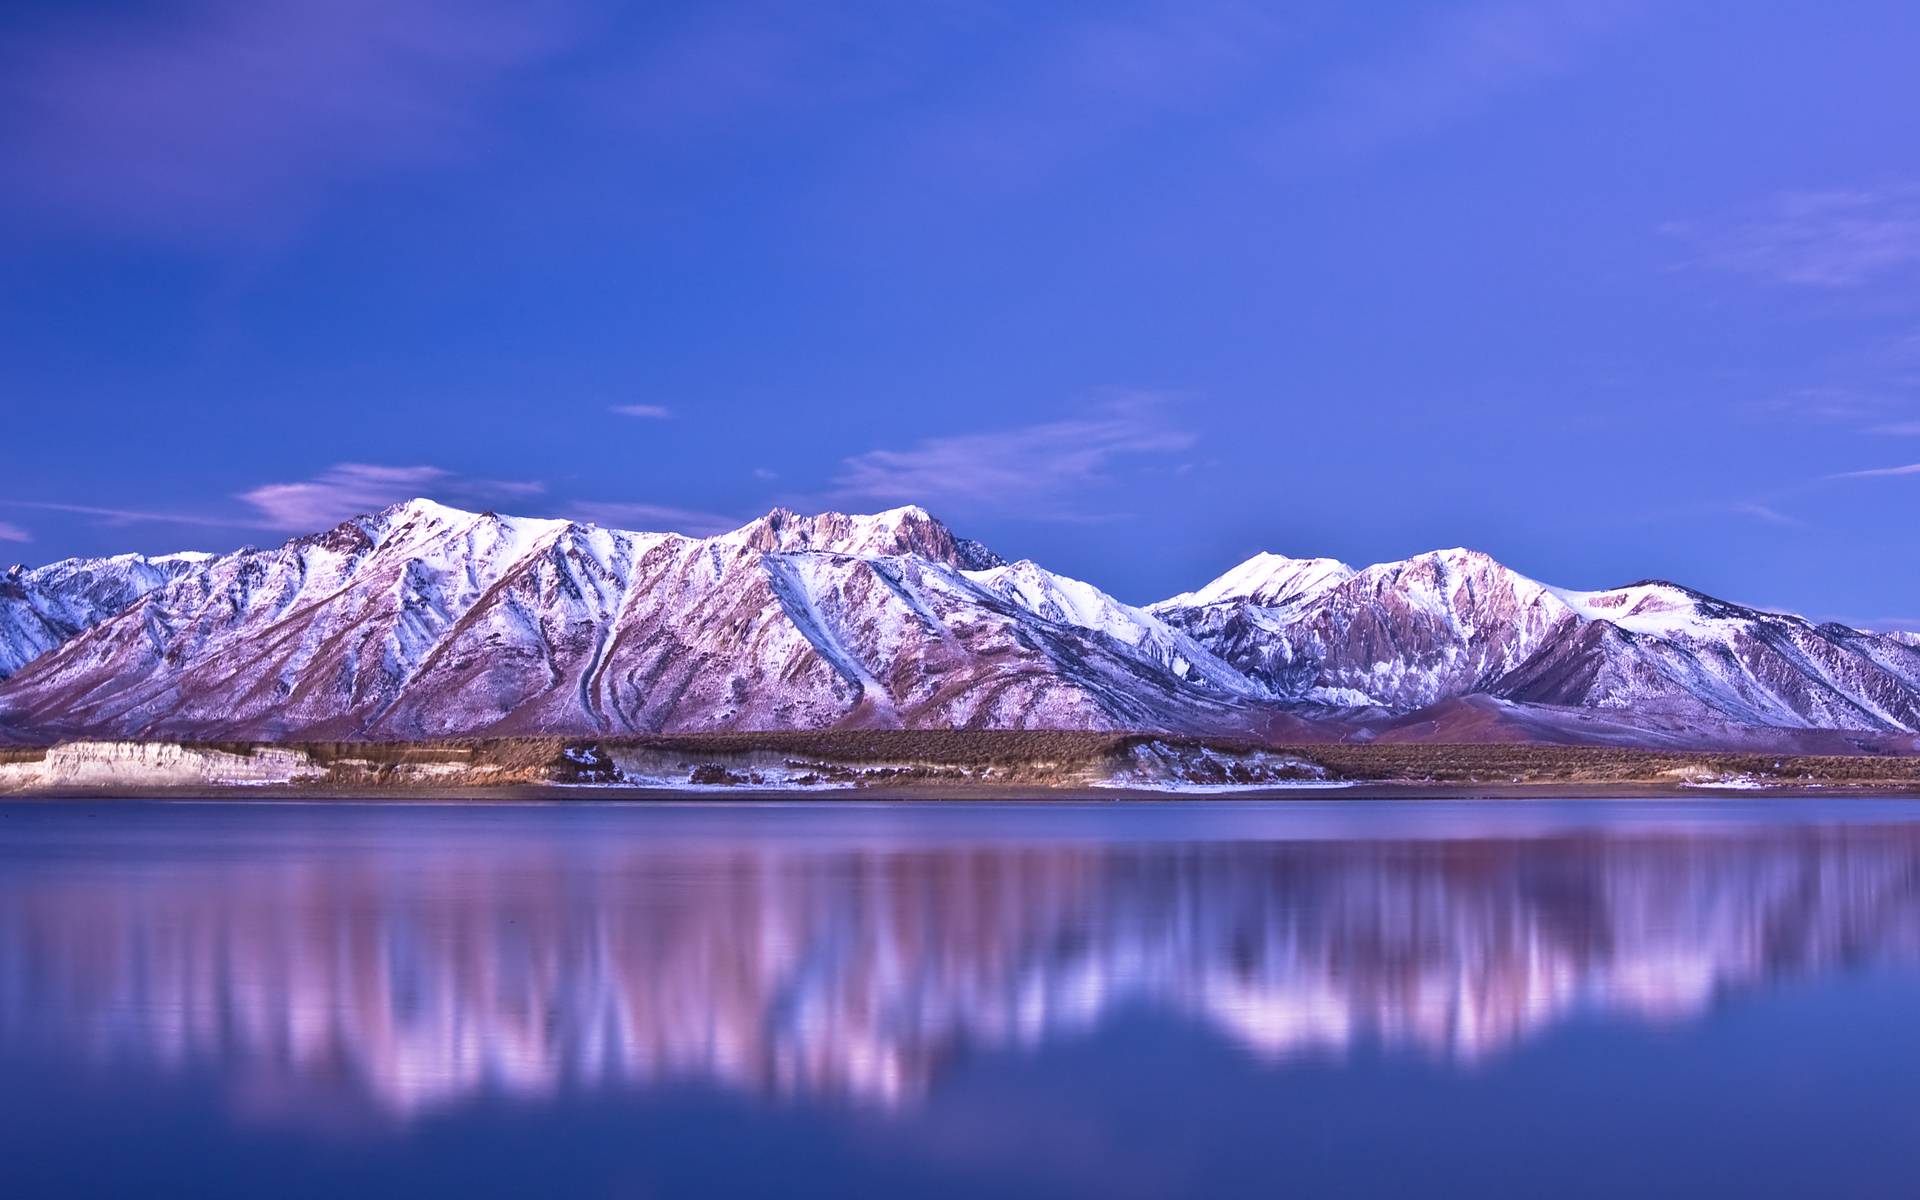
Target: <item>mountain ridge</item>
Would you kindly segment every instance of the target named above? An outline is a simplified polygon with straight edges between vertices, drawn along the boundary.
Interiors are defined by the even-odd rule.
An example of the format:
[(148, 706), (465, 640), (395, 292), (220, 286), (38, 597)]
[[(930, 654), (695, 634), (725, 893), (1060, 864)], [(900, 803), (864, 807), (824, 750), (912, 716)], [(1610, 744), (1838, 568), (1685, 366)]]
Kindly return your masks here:
[(1060, 728), (1365, 740), (1431, 724), (1522, 739), (1641, 728), (1649, 740), (1747, 738), (1747, 732), (1866, 734), (1879, 750), (1920, 729), (1920, 642), (1736, 605), (1663, 580), (1587, 592), (1544, 585), (1476, 551), (1455, 547), (1369, 567), (1261, 553), (1195, 590), (1140, 608), (1027, 561), (1010, 563), (913, 505), (871, 515), (772, 513), (708, 539), (467, 511), (415, 499), (263, 551), (68, 561), (0, 578), (0, 729), (26, 740), (90, 736), (215, 740), (394, 739), (546, 733), (593, 736), (710, 730), (842, 728)]

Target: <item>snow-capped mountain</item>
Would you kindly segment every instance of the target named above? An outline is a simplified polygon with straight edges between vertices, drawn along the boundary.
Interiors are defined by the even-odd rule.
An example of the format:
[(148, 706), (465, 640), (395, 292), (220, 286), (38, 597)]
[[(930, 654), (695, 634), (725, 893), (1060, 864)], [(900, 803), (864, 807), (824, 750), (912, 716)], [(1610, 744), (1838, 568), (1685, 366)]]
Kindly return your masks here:
[(1475, 693), (1536, 705), (1629, 711), (1637, 715), (1787, 728), (1901, 731), (1920, 729), (1920, 652), (1911, 641), (1729, 604), (1669, 583), (1645, 582), (1607, 591), (1575, 592), (1542, 585), (1477, 552), (1455, 549), (1356, 570), (1331, 561), (1258, 556), (1200, 590), (1152, 606), (1147, 610), (1267, 686), (1284, 701), (1404, 712)]
[(0, 577), (0, 681), (9, 677), (22, 666), (85, 629), (120, 612), (146, 594), (186, 574), (204, 569), (214, 555), (184, 553), (152, 558), (129, 554), (99, 559), (71, 559), (30, 570), (16, 565)]
[(1658, 726), (1665, 745), (1690, 730), (1745, 728), (1910, 734), (1920, 729), (1920, 638), (1870, 633), (1734, 605), (1665, 582), (1583, 593), (1542, 585), (1479, 553), (1455, 548), (1359, 569), (1331, 560), (1257, 555), (1203, 588), (1140, 610), (1027, 561), (1008, 563), (913, 506), (869, 516), (776, 512), (711, 539), (462, 512), (421, 499), (267, 551), (70, 561), (0, 579), (0, 730), (37, 738), (73, 735), (219, 740), (406, 738), (539, 732), (594, 736), (718, 729), (949, 727), (1133, 729), (1335, 737), (1435, 715), (1433, 736), (1536, 738), (1570, 714), (1609, 722), (1609, 739)]
[(663, 731), (848, 726), (1216, 729), (1233, 726), (1253, 685), (1182, 636), (1072, 580), (1053, 584), (1029, 566), (1035, 595), (1074, 593), (1088, 609), (1117, 614), (1110, 633), (1035, 609), (996, 573), (998, 559), (912, 507), (868, 517), (774, 513), (735, 532), (706, 540), (470, 513), (416, 500), (271, 550), (228, 554), (154, 592), (28, 665), (0, 691), (0, 720), (21, 729), (179, 739), (400, 738), (538, 732), (598, 735)]
[(1567, 611), (1549, 590), (1476, 552), (1452, 549), (1359, 570), (1327, 559), (1297, 560), (1262, 554), (1199, 591), (1153, 605), (1149, 610), (1287, 699), (1341, 707), (1377, 707), (1402, 712), (1483, 688), (1527, 659)]

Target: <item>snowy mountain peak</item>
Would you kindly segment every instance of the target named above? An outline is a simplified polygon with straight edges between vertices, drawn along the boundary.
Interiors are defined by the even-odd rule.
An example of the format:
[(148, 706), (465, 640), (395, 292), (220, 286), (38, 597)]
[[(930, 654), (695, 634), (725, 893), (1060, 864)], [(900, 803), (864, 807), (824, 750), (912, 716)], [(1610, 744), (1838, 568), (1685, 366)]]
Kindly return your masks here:
[(808, 517), (780, 507), (743, 527), (713, 540), (738, 543), (762, 550), (788, 552), (809, 551), (868, 556), (914, 555), (964, 570), (983, 570), (1004, 565), (1004, 560), (977, 542), (955, 536), (945, 525), (918, 506), (905, 506), (872, 515), (851, 515), (830, 511)]
[(1732, 604), (1661, 580), (1594, 592), (1551, 588), (1466, 548), (1445, 549), (1358, 570), (1340, 561), (1258, 554), (1204, 587), (1142, 610), (1027, 561), (1008, 564), (913, 505), (869, 515), (774, 511), (734, 532), (706, 540), (464, 510), (417, 498), (266, 551), (71, 560), (0, 577), (0, 729), (149, 737), (436, 737), (486, 733), (848, 727), (1256, 728), (1273, 707), (1406, 712), (1466, 697), (1556, 711), (1603, 710), (1669, 722), (1872, 731), (1920, 730), (1920, 636), (1882, 636)]
[(1467, 617), (1499, 596), (1501, 605), (1512, 603), (1523, 607), (1544, 605), (1556, 618), (1568, 615), (1556, 591), (1513, 570), (1483, 552), (1459, 548), (1432, 551), (1403, 560), (1373, 565), (1356, 574), (1353, 586), (1377, 592), (1393, 591), (1429, 608), (1449, 611)]
[(375, 549), (393, 553), (405, 549), (426, 552), (443, 544), (458, 544), (468, 553), (508, 562), (551, 543), (578, 526), (566, 520), (506, 516), (490, 511), (475, 513), (418, 497), (365, 517), (350, 520), (330, 531), (298, 542), (351, 553)]
[(378, 512), (351, 519), (348, 523), (357, 525), (370, 532), (424, 525), (445, 528), (458, 527), (480, 521), (484, 514), (459, 509), (422, 497), (394, 504)]
[(1730, 606), (1683, 587), (1662, 581), (1649, 580), (1619, 588), (1587, 592), (1555, 588), (1549, 589), (1585, 621), (1607, 621), (1629, 632), (1662, 636), (1703, 632), (1717, 614), (1714, 610), (1733, 610)]
[(1245, 561), (1198, 590), (1180, 595), (1154, 605), (1153, 609), (1193, 608), (1228, 602), (1244, 602), (1267, 608), (1287, 607), (1330, 590), (1355, 575), (1357, 570), (1347, 564), (1330, 558), (1299, 559), (1263, 552)]

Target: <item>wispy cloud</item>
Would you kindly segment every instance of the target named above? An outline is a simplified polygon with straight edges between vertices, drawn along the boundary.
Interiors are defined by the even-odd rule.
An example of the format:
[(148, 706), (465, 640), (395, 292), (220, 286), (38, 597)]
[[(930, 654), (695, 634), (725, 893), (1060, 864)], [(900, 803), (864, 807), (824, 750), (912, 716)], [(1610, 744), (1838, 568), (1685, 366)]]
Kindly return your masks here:
[(1898, 185), (1787, 193), (1720, 221), (1666, 225), (1664, 232), (1693, 239), (1703, 247), (1705, 264), (1774, 283), (1835, 289), (1857, 287), (1920, 266), (1920, 185)]
[(1913, 436), (1920, 435), (1920, 421), (1907, 421), (1872, 427), (1868, 432), (1878, 434), (1898, 436)]
[(72, 513), (102, 518), (107, 525), (120, 525), (138, 523), (154, 523), (223, 528), (265, 528), (257, 519), (213, 515), (107, 507), (53, 502), (27, 501), (0, 501), (0, 503), (13, 507)]
[(1796, 528), (1813, 528), (1809, 522), (1782, 513), (1767, 505), (1749, 502), (1731, 505), (1729, 511), (1741, 515), (1750, 516), (1769, 523)]
[(415, 497), (450, 474), (445, 470), (431, 466), (393, 467), (347, 463), (337, 465), (310, 481), (261, 486), (238, 497), (259, 510), (270, 527), (292, 530), (315, 530), (331, 527), (353, 516)]
[(1106, 472), (1115, 459), (1130, 455), (1174, 453), (1192, 446), (1197, 436), (1170, 423), (1163, 404), (1150, 399), (1127, 399), (1081, 419), (1033, 425), (1008, 431), (929, 439), (908, 450), (875, 450), (846, 460), (834, 482), (837, 499), (894, 503), (939, 502), (1060, 519), (1079, 515), (1078, 495), (1112, 481)]
[(449, 159), (475, 141), (488, 99), (509, 72), (537, 62), (570, 41), (574, 4), (486, 0), (189, 0), (157, 11), (143, 5), (107, 18), (97, 6), (67, 19), (32, 23), (0, 45), (0, 150), (10, 165), (2, 191), (58, 217), (123, 234), (229, 238), (276, 224), (308, 201), (316, 188), (378, 167)]
[(577, 502), (566, 507), (565, 515), (570, 519), (594, 524), (609, 528), (655, 532), (675, 532), (697, 537), (705, 537), (730, 531), (744, 524), (740, 519), (717, 514), (653, 505), (611, 502)]
[(672, 415), (669, 409), (663, 406), (644, 404), (632, 404), (612, 406), (612, 412), (622, 415), (639, 418), (658, 419), (667, 419)]
[(525, 500), (544, 495), (548, 490), (546, 485), (539, 481), (514, 481), (479, 479), (462, 479), (456, 478), (442, 489), (446, 493), (464, 501), (489, 501), (501, 499)]
[(8, 542), (27, 543), (33, 540), (32, 535), (27, 531), (15, 525), (5, 522), (0, 522), (0, 542)]
[(465, 502), (483, 502), (502, 498), (522, 500), (545, 493), (545, 485), (530, 481), (500, 481), (462, 478), (447, 470), (431, 466), (393, 467), (345, 462), (332, 467), (309, 481), (265, 485), (238, 496), (261, 513), (260, 525), (278, 530), (309, 531), (331, 527), (349, 518), (432, 492)]
[(1832, 478), (1856, 478), (1900, 476), (1920, 474), (1920, 463), (1895, 467), (1872, 469), (1841, 473)]

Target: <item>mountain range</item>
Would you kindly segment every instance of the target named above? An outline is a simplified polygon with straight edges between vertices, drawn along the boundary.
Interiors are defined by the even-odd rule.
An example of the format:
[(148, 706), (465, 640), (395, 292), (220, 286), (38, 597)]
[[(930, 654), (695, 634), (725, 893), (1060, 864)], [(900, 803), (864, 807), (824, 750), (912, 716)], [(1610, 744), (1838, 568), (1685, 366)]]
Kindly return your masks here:
[(813, 728), (1072, 728), (1226, 735), (1263, 740), (1511, 740), (1911, 753), (1920, 748), (1920, 636), (1872, 633), (1731, 604), (1674, 584), (1650, 580), (1596, 593), (1547, 587), (1471, 550), (1445, 550), (1359, 569), (1331, 560), (1258, 555), (1204, 587), (1140, 609), (1027, 561), (1009, 563), (913, 506), (869, 516), (775, 512), (711, 539), (467, 512), (416, 499), (265, 551), (73, 560), (0, 576), (0, 736), (20, 742), (92, 737), (214, 741), (407, 739), (544, 733), (602, 737), (662, 732)]

